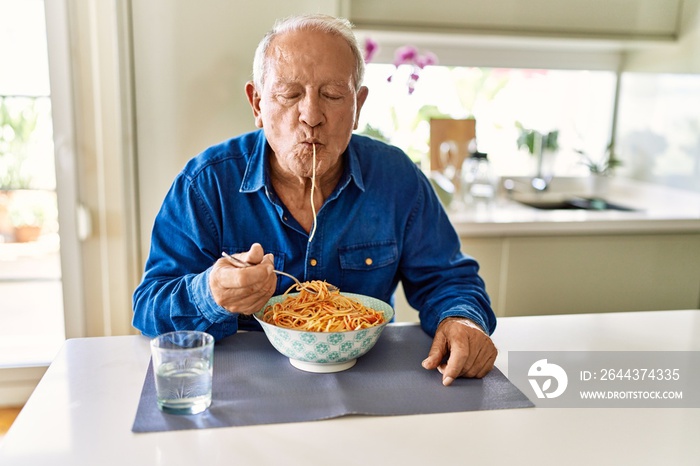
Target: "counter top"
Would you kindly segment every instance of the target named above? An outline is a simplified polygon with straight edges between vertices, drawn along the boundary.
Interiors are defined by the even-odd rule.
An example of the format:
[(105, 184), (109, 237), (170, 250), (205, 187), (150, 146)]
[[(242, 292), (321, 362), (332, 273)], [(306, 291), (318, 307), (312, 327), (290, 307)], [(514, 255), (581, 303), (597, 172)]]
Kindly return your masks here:
[[(138, 336), (69, 339), (30, 398), (0, 446), (1, 465), (78, 465), (277, 464), (301, 465), (320, 464), (398, 464), (409, 465), (446, 464), (518, 464), (619, 465), (696, 464), (700, 453), (700, 408), (529, 408), (402, 416), (349, 416), (323, 421), (136, 434), (131, 430), (149, 360), (148, 338)], [(502, 318), (493, 339), (500, 351), (495, 365), (507, 374), (509, 352), (518, 351), (700, 351), (700, 310), (687, 310)], [(436, 386), (436, 393), (450, 388)]]
[(554, 179), (550, 189), (542, 193), (536, 193), (531, 188), (527, 189), (523, 179), (515, 180), (515, 190), (508, 192), (502, 190), (497, 198), (489, 202), (478, 202), (460, 206), (452, 206), (447, 210), (459, 236), (477, 237), (595, 234), (700, 233), (700, 193), (677, 189), (615, 177), (611, 179), (605, 198), (609, 202), (628, 207), (633, 210), (542, 210), (519, 203), (516, 199), (547, 200), (573, 196), (590, 197), (591, 193), (585, 178)]

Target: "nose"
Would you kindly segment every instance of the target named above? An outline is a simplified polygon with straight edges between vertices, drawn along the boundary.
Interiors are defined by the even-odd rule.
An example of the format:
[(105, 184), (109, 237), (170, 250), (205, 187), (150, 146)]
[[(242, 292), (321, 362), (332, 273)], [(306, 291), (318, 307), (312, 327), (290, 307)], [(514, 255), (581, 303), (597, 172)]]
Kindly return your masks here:
[(300, 121), (311, 127), (315, 127), (323, 123), (324, 115), (319, 96), (314, 93), (309, 92), (300, 100), (299, 107), (299, 117)]

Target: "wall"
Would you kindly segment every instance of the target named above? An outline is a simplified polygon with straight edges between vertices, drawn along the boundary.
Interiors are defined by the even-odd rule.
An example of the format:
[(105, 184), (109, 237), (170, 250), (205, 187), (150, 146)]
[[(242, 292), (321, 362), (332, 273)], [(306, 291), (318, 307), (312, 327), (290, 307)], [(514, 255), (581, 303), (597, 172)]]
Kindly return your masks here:
[(639, 50), (633, 50), (626, 54), (624, 66), (624, 71), (636, 72), (681, 73), (691, 73), (700, 74), (700, 8), (697, 2), (684, 2), (680, 18), (680, 35), (676, 42), (662, 46), (651, 47)]

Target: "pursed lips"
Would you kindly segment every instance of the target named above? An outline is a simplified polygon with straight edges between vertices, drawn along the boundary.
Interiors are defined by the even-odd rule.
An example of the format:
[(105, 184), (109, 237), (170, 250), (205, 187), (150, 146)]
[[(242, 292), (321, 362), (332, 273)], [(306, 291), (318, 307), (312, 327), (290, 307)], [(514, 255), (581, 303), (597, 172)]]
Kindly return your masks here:
[(308, 141), (303, 141), (300, 143), (304, 148), (305, 150), (309, 150), (309, 151), (313, 150), (313, 146), (315, 145), (316, 147), (316, 151), (318, 152), (320, 148), (321, 144), (316, 140), (306, 140)]

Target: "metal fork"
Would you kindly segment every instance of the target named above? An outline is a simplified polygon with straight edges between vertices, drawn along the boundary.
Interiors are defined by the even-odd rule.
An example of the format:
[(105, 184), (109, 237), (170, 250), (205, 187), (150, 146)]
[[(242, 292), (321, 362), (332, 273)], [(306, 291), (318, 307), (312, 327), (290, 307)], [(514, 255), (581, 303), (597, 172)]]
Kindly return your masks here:
[[(222, 256), (226, 258), (231, 264), (239, 268), (245, 268), (250, 267), (256, 265), (244, 261), (230, 255), (225, 252), (222, 252)], [(316, 291), (307, 287), (294, 276), (288, 273), (274, 269), (273, 272), (279, 275), (285, 276), (291, 279), (301, 288), (311, 293), (316, 294), (318, 293)], [(332, 292), (339, 289), (333, 285), (328, 284), (328, 290)]]

